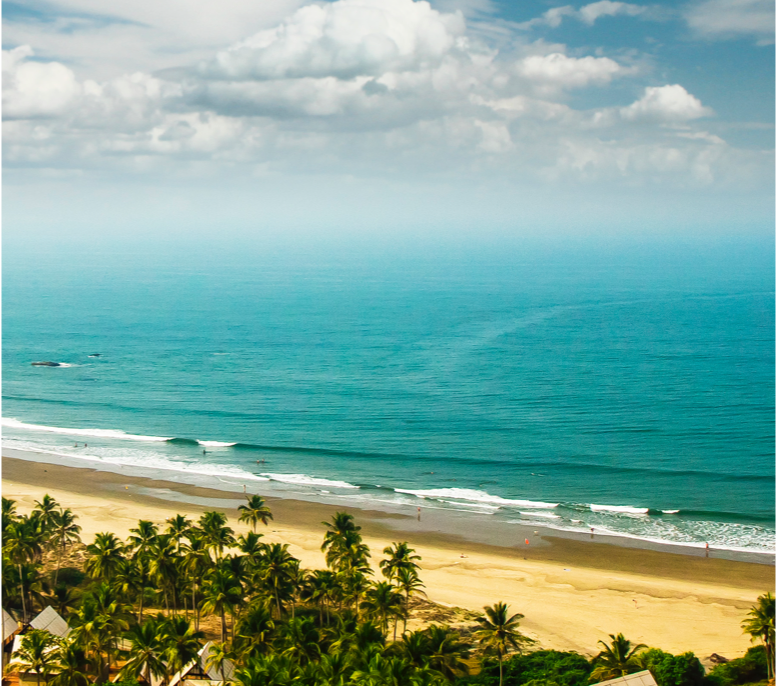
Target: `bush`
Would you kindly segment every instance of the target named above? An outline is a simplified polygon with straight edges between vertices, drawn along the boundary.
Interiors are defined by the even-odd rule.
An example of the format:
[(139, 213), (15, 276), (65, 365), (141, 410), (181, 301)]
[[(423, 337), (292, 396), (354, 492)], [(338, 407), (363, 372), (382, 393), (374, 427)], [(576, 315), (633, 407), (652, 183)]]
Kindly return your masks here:
[[(504, 686), (586, 686), (592, 666), (581, 654), (551, 650), (540, 650), (523, 655), (516, 655), (504, 661)], [(496, 661), (489, 660), (485, 663), (477, 681), (486, 684), (498, 684), (498, 665)]]
[(678, 655), (673, 655), (659, 649), (652, 648), (641, 655), (645, 668), (651, 672), (658, 686), (701, 686), (704, 681), (704, 669), (697, 657), (691, 651)]
[(715, 667), (706, 678), (707, 686), (732, 686), (763, 681), (767, 679), (767, 666), (764, 646), (760, 645), (749, 649), (744, 657), (732, 660)]
[(79, 569), (72, 567), (64, 567), (59, 570), (57, 577), (57, 585), (65, 585), (71, 587), (75, 587), (81, 585), (86, 578), (85, 573)]

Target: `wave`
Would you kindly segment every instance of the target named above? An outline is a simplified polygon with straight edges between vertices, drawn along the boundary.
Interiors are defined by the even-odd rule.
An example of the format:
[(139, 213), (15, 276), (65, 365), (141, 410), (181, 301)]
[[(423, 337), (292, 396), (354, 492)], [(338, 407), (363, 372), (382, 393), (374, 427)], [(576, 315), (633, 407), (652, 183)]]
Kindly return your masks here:
[(548, 509), (557, 507), (558, 503), (548, 503), (526, 500), (508, 499), (491, 495), (486, 492), (473, 489), (445, 488), (420, 490), (402, 489), (396, 488), (395, 492), (408, 494), (423, 498), (432, 498), (436, 499), (451, 498), (457, 500), (475, 502), (505, 506), (516, 506), (529, 508)]
[(626, 506), (605, 505), (591, 504), (588, 506), (592, 512), (612, 512), (628, 514), (649, 514), (649, 508), (642, 508)]
[(68, 435), (129, 440), (137, 441), (158, 442), (165, 442), (171, 439), (167, 437), (148, 436), (129, 434), (119, 430), (75, 428), (66, 428), (24, 423), (15, 419), (9, 418), (2, 418), (2, 424), (4, 427)]
[(311, 486), (319, 486), (331, 488), (358, 489), (360, 487), (347, 482), (324, 479), (301, 474), (262, 473), (261, 476), (265, 477), (273, 481), (298, 485)]
[(561, 519), (561, 517), (557, 515), (549, 513), (540, 512), (532, 511), (526, 512), (520, 511), (520, 514), (525, 516), (538, 517), (545, 519)]
[(215, 463), (211, 464), (203, 463), (188, 463), (163, 457), (157, 453), (128, 449), (114, 450), (102, 448), (103, 454), (99, 455), (91, 453), (76, 452), (48, 449), (38, 445), (12, 439), (3, 438), (3, 447), (22, 451), (56, 456), (117, 467), (131, 467), (144, 469), (170, 471), (201, 476), (238, 478), (236, 479), (266, 482), (268, 478), (253, 474), (235, 466)]
[(662, 510), (660, 511), (664, 514), (677, 514), (681, 511), (677, 509), (675, 510)]
[(197, 440), (196, 442), (200, 445), (204, 447), (231, 447), (237, 445), (237, 443), (223, 442), (217, 441)]

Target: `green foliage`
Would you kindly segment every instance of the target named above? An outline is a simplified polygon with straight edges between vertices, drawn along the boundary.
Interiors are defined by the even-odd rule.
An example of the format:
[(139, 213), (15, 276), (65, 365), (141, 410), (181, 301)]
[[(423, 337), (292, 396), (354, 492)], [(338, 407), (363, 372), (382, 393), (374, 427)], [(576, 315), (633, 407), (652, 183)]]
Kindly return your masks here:
[(678, 655), (673, 655), (656, 648), (652, 648), (640, 655), (645, 669), (649, 669), (659, 686), (700, 686), (704, 680), (704, 669), (697, 657), (691, 651)]
[(58, 573), (58, 584), (64, 585), (70, 587), (80, 586), (87, 578), (86, 574), (81, 570), (74, 567), (66, 567), (60, 569)]
[[(551, 650), (540, 650), (531, 653), (513, 656), (504, 662), (504, 686), (553, 686), (586, 686), (592, 666), (583, 656), (577, 653)], [(482, 672), (475, 681), (488, 685), (498, 683), (498, 662), (489, 660), (483, 666)]]
[(749, 649), (745, 656), (717, 666), (707, 675), (705, 683), (709, 686), (733, 686), (766, 680), (768, 672), (765, 647), (760, 645)]

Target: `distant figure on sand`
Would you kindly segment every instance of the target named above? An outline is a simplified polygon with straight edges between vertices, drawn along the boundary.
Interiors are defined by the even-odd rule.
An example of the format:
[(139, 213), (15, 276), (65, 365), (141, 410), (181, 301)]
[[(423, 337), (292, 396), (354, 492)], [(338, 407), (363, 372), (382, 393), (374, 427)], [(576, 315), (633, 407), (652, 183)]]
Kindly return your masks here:
[(593, 538), (594, 534), (594, 529), (592, 526), (590, 530), (591, 532), (591, 539)]
[(705, 544), (705, 555), (708, 559), (709, 553), (709, 545), (707, 541)]
[(419, 522), (421, 518), (421, 509), (419, 506), (417, 509), (417, 518)]

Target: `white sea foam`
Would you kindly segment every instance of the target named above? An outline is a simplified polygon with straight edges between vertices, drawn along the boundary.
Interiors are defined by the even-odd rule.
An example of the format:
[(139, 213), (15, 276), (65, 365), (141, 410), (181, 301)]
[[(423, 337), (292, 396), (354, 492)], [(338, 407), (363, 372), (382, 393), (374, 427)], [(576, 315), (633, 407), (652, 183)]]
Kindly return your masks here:
[(258, 476), (234, 466), (215, 463), (210, 464), (199, 462), (190, 463), (170, 459), (154, 452), (133, 449), (89, 448), (87, 453), (80, 450), (72, 452), (62, 448), (54, 449), (26, 441), (4, 438), (3, 446), (8, 448), (89, 462), (93, 462), (118, 467), (127, 467), (154, 470), (160, 470), (214, 477), (227, 477), (255, 481), (269, 481), (267, 477)]
[(9, 418), (3, 418), (2, 423), (3, 427), (59, 434), (103, 438), (155, 442), (164, 442), (171, 439), (168, 437), (148, 436), (129, 434), (119, 430), (56, 427), (24, 423), (15, 419)]
[(215, 441), (197, 440), (198, 444), (204, 447), (231, 447), (237, 444), (234, 442), (223, 442)]
[(675, 510), (662, 510), (660, 511), (664, 514), (677, 514), (681, 511), (677, 509)]
[(561, 517), (557, 515), (550, 513), (539, 512), (533, 511), (526, 512), (520, 511), (520, 514), (523, 515), (533, 517), (538, 517), (548, 519), (561, 519)]
[(612, 512), (628, 514), (635, 514), (639, 515), (648, 514), (650, 508), (641, 508), (626, 506), (603, 505), (593, 504), (589, 505), (591, 511), (596, 512)]
[(269, 478), (270, 480), (297, 485), (312, 486), (320, 486), (330, 488), (359, 489), (359, 487), (343, 481), (330, 480), (301, 474), (262, 473), (262, 476)]
[(528, 508), (549, 509), (557, 507), (557, 503), (546, 503), (537, 501), (509, 499), (491, 495), (486, 492), (473, 489), (449, 488), (441, 488), (439, 489), (416, 490), (406, 489), (395, 489), (396, 492), (408, 494), (423, 498), (451, 498), (460, 501), (476, 502), (504, 506), (515, 506)]

